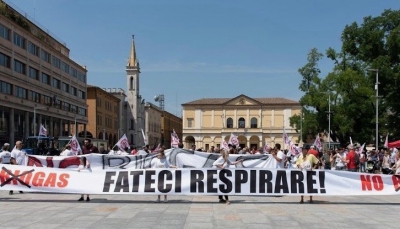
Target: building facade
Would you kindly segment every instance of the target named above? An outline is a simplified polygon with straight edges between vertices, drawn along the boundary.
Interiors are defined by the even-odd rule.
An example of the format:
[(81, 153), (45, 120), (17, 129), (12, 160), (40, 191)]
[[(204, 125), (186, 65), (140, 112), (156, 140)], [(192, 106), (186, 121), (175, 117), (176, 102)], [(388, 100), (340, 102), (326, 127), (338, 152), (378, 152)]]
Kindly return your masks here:
[(107, 140), (109, 145), (112, 146), (118, 141), (119, 115), (119, 109), (120, 99), (100, 88), (95, 86), (88, 85), (87, 90), (88, 119), (87, 130), (87, 135), (92, 136), (92, 138)]
[(127, 132), (127, 126), (125, 117), (126, 109), (125, 103), (126, 95), (124, 90), (120, 88), (106, 88), (102, 90), (104, 90), (109, 93), (118, 98), (120, 101), (118, 104), (118, 113), (119, 119), (118, 117), (119, 122), (118, 126), (117, 135), (118, 139), (124, 134)]
[(140, 74), (140, 68), (138, 59), (136, 56), (136, 52), (134, 40), (134, 37), (132, 37), (132, 43), (131, 47), (130, 54), (126, 68), (127, 89), (126, 93), (127, 97), (127, 101), (125, 103), (125, 112), (124, 117), (126, 121), (126, 135), (128, 139), (130, 144), (135, 147), (139, 147), (144, 145), (144, 140), (142, 134), (142, 129), (145, 129), (145, 115), (144, 108), (145, 102), (139, 92), (140, 86), (139, 82)]
[(299, 102), (281, 98), (251, 98), (243, 94), (233, 98), (217, 98), (201, 99), (182, 104), (183, 108), (183, 140), (185, 148), (189, 148), (193, 143), (198, 148), (203, 147), (206, 151), (212, 146), (220, 147), (222, 140), (228, 141), (232, 133), (237, 136), (241, 147), (262, 147), (266, 140), (271, 146), (279, 142), (284, 148), (283, 139), (283, 131), (285, 130), (291, 140), (295, 142), (299, 140), (299, 133), (296, 133), (295, 129), (290, 127), (289, 118), (293, 115), (300, 114), (301, 108)]
[(162, 114), (161, 125), (161, 144), (167, 148), (171, 148), (171, 133), (176, 132), (180, 140), (183, 142), (182, 137), (182, 118), (176, 116), (164, 110)]
[(21, 140), (29, 136), (38, 135), (38, 131), (41, 124), (45, 126), (48, 135), (56, 137), (71, 134), (71, 123), (81, 124), (85, 129), (87, 121), (86, 88), (86, 80), (87, 72), (86, 68), (69, 58), (69, 50), (64, 43), (56, 39), (43, 29), (27, 18), (26, 14), (18, 12), (4, 2), (0, 2), (0, 131), (0, 144), (7, 142), (14, 144), (16, 140)]
[(146, 101), (145, 108), (145, 127), (144, 131), (147, 139), (148, 139), (148, 143), (151, 148), (157, 147), (157, 145), (162, 143), (161, 140), (161, 128), (162, 114), (162, 110), (157, 106), (151, 103), (147, 102)]

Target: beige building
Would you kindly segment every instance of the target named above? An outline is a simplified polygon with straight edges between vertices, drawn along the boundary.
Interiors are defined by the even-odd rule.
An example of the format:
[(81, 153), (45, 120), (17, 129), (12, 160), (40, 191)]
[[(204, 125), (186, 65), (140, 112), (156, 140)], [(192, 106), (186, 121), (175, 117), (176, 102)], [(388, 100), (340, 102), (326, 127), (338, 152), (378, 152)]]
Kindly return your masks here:
[[(87, 129), (87, 133), (88, 137), (100, 139), (107, 140), (109, 145), (112, 146), (119, 140), (118, 132), (119, 126), (119, 104), (121, 103), (120, 99), (104, 90), (98, 87), (94, 86), (88, 85), (87, 90), (88, 119)], [(79, 135), (83, 135), (80, 132)]]
[(69, 58), (69, 50), (64, 43), (52, 36), (48, 30), (40, 27), (27, 18), (26, 14), (20, 13), (2, 1), (0, 5), (0, 144), (7, 142), (14, 144), (16, 140), (21, 140), (31, 135), (38, 135), (40, 124), (44, 125), (47, 130), (47, 135), (54, 137), (70, 135), (72, 131), (71, 124), (81, 124), (84, 129), (87, 122), (86, 87), (86, 80), (87, 70), (81, 65)]
[(222, 140), (228, 141), (232, 133), (237, 136), (241, 147), (247, 146), (250, 147), (262, 147), (266, 140), (271, 146), (279, 142), (283, 147), (283, 132), (284, 128), (292, 142), (299, 140), (299, 133), (296, 133), (295, 129), (290, 127), (289, 118), (295, 114), (300, 114), (301, 107), (299, 102), (283, 98), (251, 98), (243, 94), (233, 98), (211, 98), (201, 99), (182, 104), (183, 108), (183, 141), (186, 149), (193, 144), (198, 148), (202, 147), (207, 150), (212, 146), (220, 146)]
[(161, 144), (161, 128), (162, 114), (162, 110), (157, 106), (151, 103), (147, 102), (146, 101), (145, 108), (145, 127), (144, 131), (146, 136), (148, 140), (148, 143), (150, 147), (157, 147), (158, 144)]

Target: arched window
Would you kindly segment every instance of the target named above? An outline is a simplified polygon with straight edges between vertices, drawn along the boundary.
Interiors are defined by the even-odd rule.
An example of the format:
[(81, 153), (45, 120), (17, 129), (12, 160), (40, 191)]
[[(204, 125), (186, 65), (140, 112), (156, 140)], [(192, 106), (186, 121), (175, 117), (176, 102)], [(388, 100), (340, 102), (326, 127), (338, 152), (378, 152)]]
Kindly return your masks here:
[(241, 128), (245, 128), (245, 119), (243, 118), (239, 118), (238, 123), (238, 127)]
[(132, 77), (130, 77), (130, 81), (129, 86), (130, 84), (130, 90), (134, 90), (135, 88), (134, 82), (134, 78)]
[(130, 130), (133, 130), (134, 128), (134, 119), (131, 119), (130, 122)]
[(130, 144), (133, 145), (134, 143), (134, 135), (132, 134), (130, 134)]
[(252, 119), (251, 117), (251, 128), (257, 128), (257, 118), (253, 117)]
[(233, 119), (232, 118), (228, 118), (227, 121), (227, 128), (233, 128)]

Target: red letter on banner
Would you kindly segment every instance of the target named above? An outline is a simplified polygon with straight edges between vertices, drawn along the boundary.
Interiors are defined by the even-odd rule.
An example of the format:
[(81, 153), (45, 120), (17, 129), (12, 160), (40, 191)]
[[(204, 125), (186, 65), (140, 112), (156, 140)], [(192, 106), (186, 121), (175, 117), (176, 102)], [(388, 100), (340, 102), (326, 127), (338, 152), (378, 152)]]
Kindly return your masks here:
[(376, 175), (372, 177), (372, 180), (374, 185), (374, 189), (378, 191), (382, 191), (384, 187), (383, 181), (381, 176)]
[(362, 184), (362, 190), (365, 191), (371, 191), (372, 189), (371, 180), (370, 175), (360, 175), (360, 179)]
[(392, 178), (393, 184), (396, 192), (400, 190), (400, 176), (398, 175), (393, 175)]

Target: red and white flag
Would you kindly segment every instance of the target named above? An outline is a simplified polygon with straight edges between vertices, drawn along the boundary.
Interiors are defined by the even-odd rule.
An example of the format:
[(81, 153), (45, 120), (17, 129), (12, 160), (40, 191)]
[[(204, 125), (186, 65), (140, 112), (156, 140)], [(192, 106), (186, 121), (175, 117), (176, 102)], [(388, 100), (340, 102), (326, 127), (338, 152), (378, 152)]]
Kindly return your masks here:
[(235, 136), (232, 132), (228, 143), (229, 144), (233, 144), (231, 145), (239, 146), (239, 142), (237, 136)]
[(73, 136), (68, 144), (71, 146), (71, 152), (72, 152), (76, 155), (78, 155), (82, 153), (82, 152), (79, 142), (74, 134)]
[(144, 142), (145, 145), (148, 145), (148, 141), (143, 129), (141, 129)]
[(265, 153), (269, 153), (269, 152), (271, 148), (267, 141), (265, 141), (265, 144), (263, 148), (263, 152)]
[(357, 152), (359, 154), (361, 154), (362, 153), (365, 146), (365, 142), (359, 149)]
[(229, 150), (229, 148), (228, 143), (224, 140), (222, 140), (221, 144), (220, 149)]
[(153, 152), (159, 152), (162, 148), (161, 149), (161, 144), (157, 144), (159, 145), (156, 147), (156, 150), (155, 148)]
[(47, 131), (43, 125), (42, 123), (39, 130), (39, 136), (47, 136)]
[(318, 149), (320, 152), (322, 149), (322, 145), (321, 140), (318, 134), (317, 137), (315, 140), (314, 144)]
[(124, 150), (126, 149), (124, 148), (129, 148), (130, 146), (128, 139), (126, 136), (126, 134), (124, 134), (119, 140), (116, 144), (117, 147), (118, 145), (119, 149)]
[(173, 132), (171, 134), (171, 147), (173, 148), (177, 148), (179, 143), (180, 143), (180, 141), (179, 137), (176, 133), (174, 129), (173, 128)]
[(300, 154), (301, 152), (301, 151), (300, 147), (296, 146), (295, 144), (291, 143), (289, 150), (291, 154), (291, 155), (296, 156)]
[(384, 145), (385, 148), (389, 148), (388, 145), (388, 134), (387, 134)]

